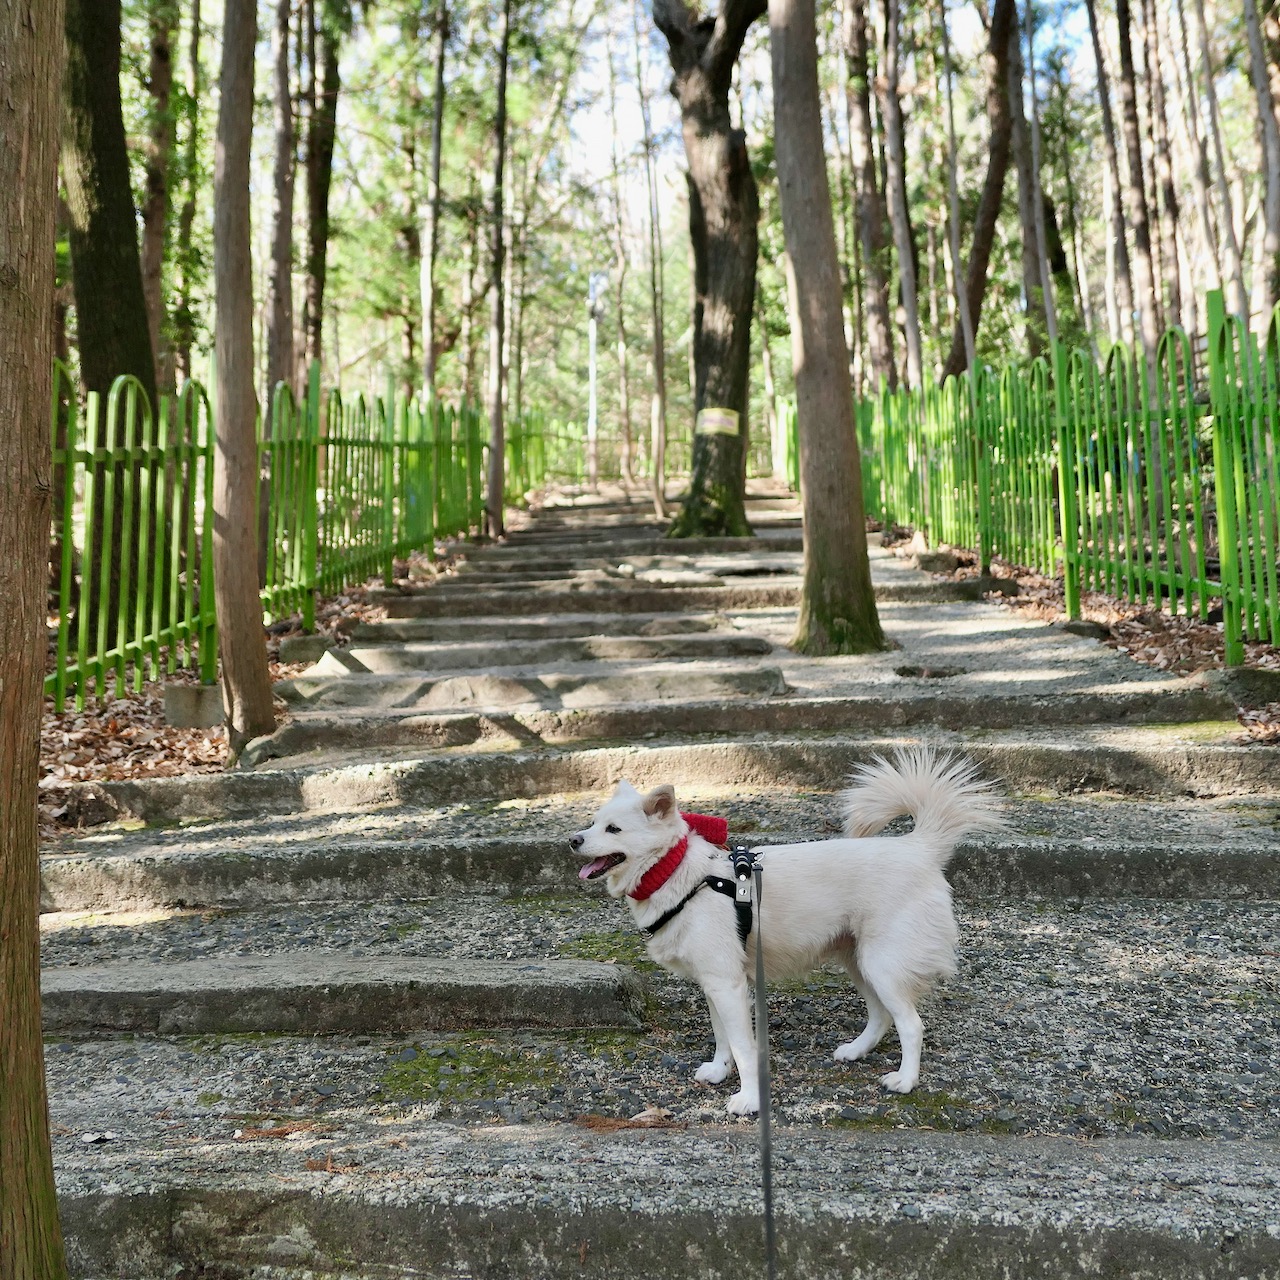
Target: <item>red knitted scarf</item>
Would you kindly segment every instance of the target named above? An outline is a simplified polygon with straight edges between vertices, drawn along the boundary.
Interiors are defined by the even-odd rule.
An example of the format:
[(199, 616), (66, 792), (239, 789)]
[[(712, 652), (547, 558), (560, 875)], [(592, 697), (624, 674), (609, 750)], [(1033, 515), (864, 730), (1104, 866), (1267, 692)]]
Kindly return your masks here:
[[(660, 889), (674, 873), (687, 852), (688, 838), (686, 834), (674, 845), (644, 874), (636, 887), (629, 895), (633, 900), (644, 901)], [(721, 846), (727, 844), (728, 824), (725, 819), (714, 816), (681, 812), (681, 816), (691, 830), (713, 844)]]

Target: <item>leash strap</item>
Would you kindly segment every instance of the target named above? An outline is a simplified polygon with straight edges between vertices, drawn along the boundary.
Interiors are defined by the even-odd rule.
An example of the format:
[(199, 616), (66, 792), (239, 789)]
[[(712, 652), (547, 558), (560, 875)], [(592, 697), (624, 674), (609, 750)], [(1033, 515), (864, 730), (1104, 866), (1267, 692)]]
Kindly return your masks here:
[(759, 1124), (767, 1267), (768, 1280), (776, 1280), (776, 1249), (771, 1162), (771, 1099), (769, 1061), (768, 1017), (765, 984), (762, 932), (762, 872), (759, 862), (752, 862), (756, 903), (756, 947), (755, 1024), (757, 1046), (760, 1101)]

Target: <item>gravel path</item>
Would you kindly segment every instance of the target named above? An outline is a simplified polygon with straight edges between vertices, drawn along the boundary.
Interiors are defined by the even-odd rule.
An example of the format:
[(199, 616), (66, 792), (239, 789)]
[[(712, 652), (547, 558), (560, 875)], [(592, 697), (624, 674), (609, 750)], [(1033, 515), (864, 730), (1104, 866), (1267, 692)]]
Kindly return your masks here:
[[(1280, 903), (1106, 901), (1079, 905), (1019, 902), (961, 905), (962, 960), (959, 975), (925, 1002), (926, 1046), (921, 1091), (899, 1101), (882, 1092), (876, 1079), (897, 1064), (893, 1036), (864, 1063), (837, 1067), (829, 1055), (860, 1019), (860, 1000), (834, 971), (770, 992), (776, 1104), (782, 1122), (878, 1129), (915, 1128), (998, 1133), (1280, 1137)], [(463, 1121), (567, 1120), (586, 1112), (624, 1118), (656, 1105), (682, 1120), (723, 1124), (728, 1085), (713, 1090), (694, 1084), (691, 1073), (711, 1048), (705, 1008), (696, 989), (651, 967), (619, 904), (583, 895), (507, 898), (488, 896), (227, 913), (156, 913), (105, 922), (46, 917), (45, 965), (273, 954), (338, 949), (349, 955), (619, 960), (639, 968), (654, 993), (649, 1033), (526, 1035), (465, 1034), (417, 1040), (248, 1038), (54, 1043), (49, 1055), (53, 1118), (72, 1128), (116, 1089), (120, 1125), (134, 1126), (163, 1111), (193, 1132), (224, 1131), (244, 1116), (307, 1116), (348, 1108), (396, 1111), (405, 1105), (425, 1105), (430, 1114)]]

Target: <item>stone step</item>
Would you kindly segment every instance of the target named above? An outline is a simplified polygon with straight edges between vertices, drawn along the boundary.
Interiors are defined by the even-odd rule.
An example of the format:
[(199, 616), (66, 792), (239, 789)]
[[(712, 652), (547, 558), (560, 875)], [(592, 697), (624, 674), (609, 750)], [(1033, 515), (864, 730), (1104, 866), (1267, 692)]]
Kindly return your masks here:
[[(41, 910), (47, 913), (137, 911), (179, 907), (246, 908), (314, 902), (367, 902), (479, 891), (568, 891), (577, 887), (577, 862), (565, 854), (566, 835), (586, 825), (604, 793), (551, 799), (537, 807), (486, 812), (396, 809), (367, 815), (316, 817), (295, 827), (289, 820), (225, 822), (165, 831), (115, 832), (64, 840), (42, 858)], [(1235, 802), (1043, 801), (1021, 796), (1008, 806), (1009, 832), (973, 838), (959, 847), (947, 873), (961, 901), (1017, 897), (1050, 899), (1125, 898), (1280, 900), (1280, 854), (1276, 851), (1280, 801)], [(696, 788), (679, 792), (682, 806), (727, 817), (733, 839), (763, 846), (826, 838), (837, 832), (838, 804), (831, 793), (797, 798), (794, 791), (740, 794)]]
[(621, 536), (615, 531), (603, 531), (600, 535), (587, 538), (580, 532), (558, 532), (553, 536), (537, 537), (531, 534), (513, 533), (505, 543), (474, 546), (465, 543), (468, 561), (474, 564), (506, 561), (527, 563), (530, 555), (572, 557), (580, 555), (624, 560), (632, 556), (648, 556), (753, 553), (780, 551), (800, 551), (803, 546), (803, 531), (798, 527), (781, 527), (766, 530), (750, 538), (696, 538), (673, 540), (645, 533)]
[(798, 551), (767, 554), (639, 555), (613, 559), (596, 556), (554, 558), (538, 556), (536, 568), (529, 568), (528, 557), (515, 560), (499, 560), (467, 557), (457, 568), (458, 579), (470, 582), (513, 581), (539, 576), (547, 577), (598, 572), (618, 576), (619, 567), (624, 565), (637, 572), (698, 569), (726, 576), (750, 576), (799, 570), (802, 558)]
[(42, 1018), (46, 1035), (122, 1033), (171, 1035), (246, 1034), (388, 1033), (486, 1027), (639, 1027), (644, 1011), (644, 991), (634, 974), (623, 966), (578, 961), (516, 962), (389, 957), (353, 958), (313, 951), (295, 954), (285, 951), (266, 957), (240, 956), (164, 962), (124, 961), (42, 969)]
[(335, 675), (344, 670), (384, 674), (570, 662), (634, 660), (640, 662), (680, 659), (740, 658), (768, 654), (773, 647), (765, 638), (728, 631), (681, 635), (586, 635), (577, 637), (522, 639), (506, 636), (500, 641), (466, 644), (415, 641), (401, 644), (363, 645), (355, 642), (339, 656), (323, 658), (305, 674), (309, 678), (316, 675)]
[[(551, 585), (522, 592), (483, 589), (444, 591), (429, 588), (419, 591), (375, 593), (389, 618), (438, 617), (580, 613), (584, 611), (654, 613), (667, 611), (742, 610), (795, 607), (800, 601), (800, 580), (783, 577), (758, 582), (725, 580), (718, 586), (675, 586), (587, 584), (577, 590), (567, 590)], [(889, 581), (876, 584), (877, 601), (980, 601), (987, 592), (1005, 590), (1013, 580), (1000, 578), (977, 578), (958, 581)]]
[[(394, 761), (385, 750), (365, 759), (345, 749), (307, 764), (182, 777), (110, 781), (69, 787), (70, 803), (85, 821), (129, 816), (149, 823), (362, 809), (390, 803), (429, 806), (478, 803), (610, 788), (623, 776), (639, 787), (661, 784), (830, 790), (840, 786), (856, 764), (921, 740), (921, 735), (833, 734), (729, 740), (691, 740), (569, 750), (438, 752)], [(1238, 726), (1232, 723), (1185, 726), (1076, 726), (1069, 736), (1058, 730), (991, 731), (973, 740), (960, 733), (934, 729), (923, 738), (971, 757), (989, 774), (1021, 792), (1067, 794), (1102, 791), (1137, 798), (1241, 796), (1270, 798), (1280, 795), (1280, 752), (1237, 742)]]
[[(469, 707), (491, 708), (538, 707), (546, 709), (609, 708), (628, 703), (676, 702), (684, 709), (703, 700), (765, 698), (782, 694), (786, 688), (780, 667), (753, 665), (715, 668), (700, 662), (685, 661), (678, 663), (584, 663), (581, 671), (546, 671), (534, 674), (507, 667), (436, 677), (407, 673), (383, 674), (344, 672), (340, 675), (305, 674), (275, 685), (277, 694), (304, 709), (382, 711), (396, 716)], [(345, 717), (337, 720), (335, 728), (348, 723)]]
[[(228, 1279), (314, 1280), (320, 1275), (359, 1280), (531, 1277), (576, 1280), (584, 1274), (639, 1280), (660, 1276), (734, 1280), (766, 1274), (755, 1127), (602, 1132), (565, 1124), (463, 1129), (410, 1114), (377, 1124), (361, 1119), (296, 1131), (302, 1141), (236, 1140), (225, 1125), (179, 1156), (162, 1136), (94, 1147), (66, 1137), (57, 1143), (59, 1207), (74, 1276), (160, 1280), (188, 1270), (196, 1258)], [(1143, 1139), (1095, 1141), (891, 1133), (810, 1133), (775, 1130), (776, 1239), (779, 1275), (810, 1280), (955, 1278), (1052, 1276), (1056, 1280), (1159, 1276), (1164, 1280), (1269, 1280), (1280, 1272), (1280, 1143)]]
[(434, 619), (412, 618), (358, 625), (353, 633), (354, 642), (371, 641), (384, 644), (417, 641), (447, 644), (484, 640), (491, 648), (519, 640), (543, 640), (617, 635), (625, 637), (690, 635), (727, 630), (726, 618), (716, 614), (685, 614), (656, 612), (649, 614), (603, 614), (593, 613), (538, 615), (516, 619), (497, 616)]
[[(664, 674), (596, 679), (564, 677), (560, 686), (541, 692), (537, 677), (453, 676), (437, 682), (413, 676), (351, 676), (312, 681), (306, 677), (276, 687), (300, 709), (269, 737), (254, 741), (241, 756), (245, 767), (332, 751), (437, 750), (486, 744), (492, 749), (525, 747), (537, 743), (560, 746), (675, 736), (872, 732), (883, 729), (966, 724), (986, 730), (1012, 730), (1032, 720), (1041, 727), (1104, 723), (1168, 725), (1215, 721), (1235, 710), (1225, 694), (1184, 681), (1139, 683), (1120, 689), (1073, 690), (1038, 696), (1017, 692), (999, 694), (920, 687), (835, 697), (787, 696), (782, 668), (771, 666), (737, 672), (687, 672), (685, 665), (672, 663)], [(299, 684), (308, 691), (303, 702), (293, 689)], [(471, 704), (477, 710), (449, 710)]]

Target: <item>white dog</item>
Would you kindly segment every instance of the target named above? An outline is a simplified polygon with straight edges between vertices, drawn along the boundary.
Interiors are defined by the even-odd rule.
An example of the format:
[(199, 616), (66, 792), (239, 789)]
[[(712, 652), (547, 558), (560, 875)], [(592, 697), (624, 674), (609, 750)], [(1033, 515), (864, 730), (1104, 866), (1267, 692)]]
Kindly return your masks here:
[[(800, 976), (828, 960), (842, 965), (867, 1004), (868, 1020), (860, 1036), (835, 1048), (836, 1061), (853, 1062), (872, 1052), (893, 1023), (902, 1049), (901, 1066), (880, 1080), (892, 1092), (909, 1093), (917, 1084), (924, 1029), (915, 1004), (937, 979), (954, 973), (957, 935), (949, 884), (942, 873), (957, 843), (966, 833), (1003, 826), (992, 791), (967, 764), (942, 758), (927, 746), (860, 768), (842, 796), (845, 838), (761, 849), (762, 888), (757, 917), (764, 937), (765, 974), (769, 980)], [(578, 874), (583, 881), (603, 878), (612, 897), (625, 895), (654, 962), (701, 985), (707, 998), (716, 1041), (715, 1056), (696, 1071), (698, 1081), (720, 1083), (736, 1062), (742, 1088), (727, 1103), (730, 1114), (743, 1115), (759, 1111), (757, 1061), (748, 988), (755, 974), (756, 927), (740, 941), (729, 857), (699, 830), (723, 841), (723, 822), (679, 813), (672, 786), (660, 786), (644, 797), (623, 780), (589, 827), (570, 838), (571, 849), (587, 861)], [(915, 827), (903, 836), (876, 837), (898, 815), (912, 815)]]

